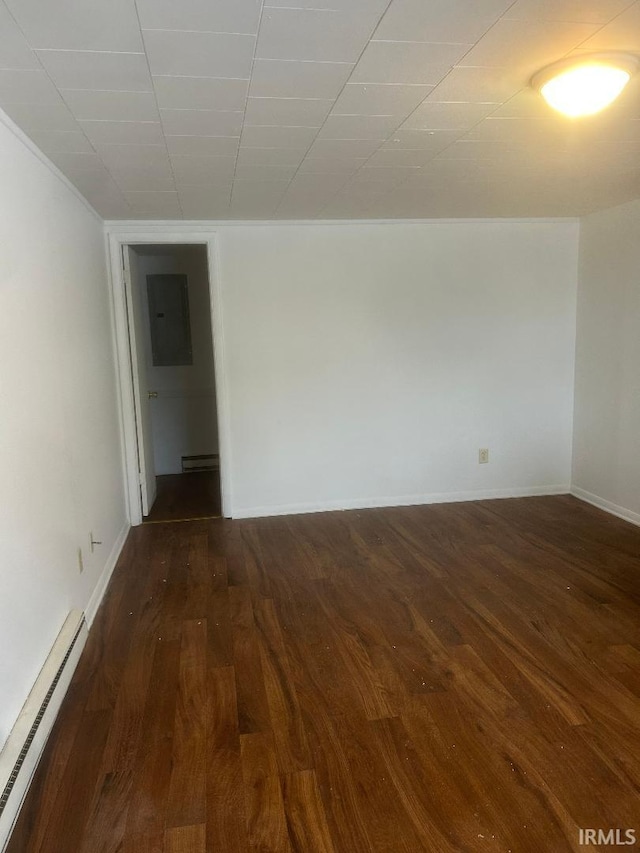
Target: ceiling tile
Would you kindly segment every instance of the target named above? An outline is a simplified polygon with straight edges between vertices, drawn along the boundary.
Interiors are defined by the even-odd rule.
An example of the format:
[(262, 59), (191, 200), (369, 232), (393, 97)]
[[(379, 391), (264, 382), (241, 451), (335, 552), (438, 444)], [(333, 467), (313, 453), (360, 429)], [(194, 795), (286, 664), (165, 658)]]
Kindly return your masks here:
[(256, 56), (263, 59), (282, 59), (333, 62), (355, 62), (366, 44), (376, 23), (376, 15), (328, 10), (285, 9), (265, 8), (262, 18)]
[(246, 148), (240, 147), (238, 157), (238, 166), (243, 165), (263, 165), (286, 166), (298, 166), (306, 154), (307, 147), (299, 148)]
[(300, 173), (336, 174), (339, 173), (347, 175), (353, 174), (367, 161), (368, 157), (307, 156), (301, 164), (299, 169)]
[(589, 24), (541, 21), (518, 21), (502, 19), (465, 55), (462, 65), (467, 66), (494, 67), (506, 67), (522, 74), (523, 85), (527, 85), (530, 75), (543, 66), (562, 57), (566, 53), (584, 41), (597, 29), (596, 25)]
[(535, 140), (553, 142), (553, 137), (565, 136), (570, 129), (575, 126), (568, 123), (558, 115), (549, 115), (543, 118), (504, 117), (488, 117), (467, 133), (466, 139), (485, 139), (505, 142), (522, 143), (530, 142)]
[(185, 194), (194, 196), (198, 194), (215, 194), (219, 196), (226, 194), (230, 198), (231, 190), (233, 179), (233, 173), (232, 171), (222, 175), (210, 172), (206, 175), (200, 174), (200, 179), (196, 181), (192, 178), (185, 178), (181, 176), (176, 176), (175, 181), (175, 185), (180, 195)]
[(317, 218), (320, 220), (347, 220), (371, 218), (369, 214), (372, 198), (362, 199), (343, 198), (337, 195), (327, 206), (323, 208)]
[(85, 135), (82, 131), (34, 131), (30, 133), (32, 139), (41, 150), (47, 154), (63, 152), (84, 153), (91, 153), (94, 149)]
[(640, 0), (404, 0), (264, 0), (182, 0), (137, 0), (143, 28), (141, 34), (134, 0), (56, 0), (53, 10), (39, 0), (7, 0), (20, 20), (18, 26), (0, 0), (0, 104), (71, 179), (100, 213), (113, 217), (238, 219), (382, 216), (489, 216), (573, 214), (614, 204), (640, 182), (640, 74), (605, 114), (571, 123), (552, 113), (528, 85), (533, 71), (558, 57), (617, 47), (640, 53)]
[(170, 156), (189, 156), (236, 155), (239, 144), (239, 137), (209, 136), (169, 136), (165, 139)]
[(144, 54), (83, 51), (37, 50), (38, 57), (56, 86), (68, 89), (89, 89), (139, 92), (152, 91), (152, 84)]
[(506, 117), (539, 118), (544, 118), (550, 115), (550, 107), (538, 92), (528, 87), (515, 95), (500, 106), (494, 105), (491, 115), (495, 117), (508, 118)]
[(636, 2), (607, 25), (598, 30), (593, 36), (585, 41), (580, 47), (589, 50), (628, 50), (634, 52), (640, 52), (640, 2)]
[(362, 140), (342, 140), (316, 139), (308, 152), (308, 156), (314, 158), (331, 158), (336, 160), (345, 159), (369, 157), (380, 146), (380, 141)]
[(141, 26), (146, 29), (203, 31), (222, 33), (257, 34), (261, 4), (260, 0), (193, 0), (182, 0), (178, 3), (173, 0), (136, 0)]
[(33, 48), (54, 48), (68, 50), (130, 51), (137, 52), (143, 50), (134, 0), (109, 0), (108, 4), (100, 0), (56, 0), (55, 4), (44, 3), (40, 0), (4, 0)]
[(377, 184), (371, 185), (362, 183), (357, 189), (347, 187), (336, 194), (320, 212), (319, 218), (334, 218), (339, 219), (364, 218), (373, 201), (385, 195), (389, 191)]
[(428, 148), (420, 149), (397, 149), (389, 148), (387, 149), (381, 149), (374, 153), (371, 158), (367, 161), (367, 165), (374, 167), (413, 166), (422, 166), (432, 158), (437, 152), (431, 152)]
[(275, 208), (289, 185), (289, 180), (263, 181), (246, 181), (236, 180), (233, 185), (231, 201), (231, 209), (237, 211), (253, 207), (260, 210)]
[(109, 166), (109, 171), (120, 188), (129, 191), (171, 191), (175, 189), (174, 177), (170, 166), (163, 163), (148, 163), (141, 165), (124, 164), (120, 165), (115, 164)]
[(489, 68), (467, 67), (458, 66), (454, 68), (434, 90), (429, 96), (427, 103), (438, 102), (490, 103), (501, 104), (529, 84), (526, 75), (520, 74), (509, 68)]
[(463, 131), (468, 130), (497, 108), (495, 104), (481, 104), (454, 102), (433, 102), (429, 97), (406, 120), (401, 129), (409, 129), (456, 130)]
[(77, 172), (70, 170), (66, 173), (78, 189), (83, 193), (91, 196), (95, 199), (105, 195), (113, 199), (115, 198), (121, 203), (125, 202), (124, 196), (110, 174), (106, 169), (93, 171)]
[(291, 204), (303, 203), (308, 205), (319, 212), (335, 195), (344, 185), (345, 181), (343, 175), (307, 175), (303, 174), (291, 182), (282, 201), (282, 208), (286, 209)]
[(332, 200), (336, 193), (324, 188), (320, 188), (314, 191), (292, 185), (282, 199), (278, 209), (279, 215), (283, 215), (287, 218), (314, 218), (320, 215), (321, 210)]
[(133, 212), (143, 214), (145, 218), (149, 217), (174, 218), (181, 218), (182, 212), (177, 193), (170, 191), (126, 191), (124, 195)]
[(437, 156), (418, 171), (414, 177), (414, 181), (426, 180), (430, 182), (439, 181), (445, 185), (449, 182), (459, 180), (464, 181), (473, 180), (484, 174), (495, 165), (492, 161), (481, 159), (456, 160), (448, 159)]
[(81, 191), (87, 200), (98, 214), (105, 220), (126, 220), (134, 218), (131, 209), (124, 198), (119, 192), (109, 195), (103, 191), (95, 194), (90, 191)]
[(79, 125), (63, 101), (57, 103), (49, 104), (35, 104), (27, 103), (7, 104), (3, 106), (4, 111), (24, 130), (28, 132), (34, 130), (64, 131), (79, 130)]
[(397, 115), (402, 120), (418, 106), (432, 90), (431, 86), (417, 85), (399, 85), (355, 84), (348, 83), (335, 103), (332, 113), (336, 115), (344, 114), (349, 115)]
[(216, 183), (233, 177), (236, 163), (236, 156), (221, 155), (219, 156), (172, 156), (171, 162), (176, 181), (183, 184), (191, 182), (206, 184)]
[(9, 103), (57, 104), (61, 102), (60, 94), (47, 75), (43, 70), (0, 70), (0, 104)]
[(167, 109), (175, 108), (186, 109), (230, 111), (244, 110), (249, 84), (249, 80), (237, 79), (224, 79), (192, 77), (154, 76), (153, 80), (159, 107)]
[(108, 168), (114, 167), (116, 168), (146, 166), (156, 165), (163, 168), (168, 168), (169, 164), (167, 151), (165, 145), (151, 145), (103, 144), (96, 146), (96, 150)]
[(511, 5), (512, 0), (428, 0), (393, 0), (375, 33), (375, 39), (385, 39), (397, 41), (415, 41), (457, 43), (472, 43), (481, 37), (488, 29)]
[(249, 94), (254, 97), (335, 99), (352, 72), (353, 63), (299, 62), (255, 59)]
[(320, 9), (347, 12), (352, 12), (356, 10), (379, 16), (384, 12), (389, 4), (389, 0), (269, 0), (265, 4), (265, 8), (280, 8), (311, 9), (316, 10)]
[(91, 171), (75, 171), (71, 169), (66, 170), (66, 174), (81, 191), (90, 191), (95, 194), (101, 191), (108, 191), (117, 193), (123, 199), (122, 194), (109, 172), (104, 167), (103, 169)]
[(505, 14), (505, 18), (520, 20), (543, 21), (557, 21), (606, 24), (629, 5), (629, 0), (517, 0)]
[(362, 181), (369, 183), (373, 183), (384, 184), (389, 187), (398, 185), (406, 180), (414, 180), (420, 171), (420, 167), (409, 165), (401, 165), (379, 166), (372, 164), (372, 160), (369, 160), (352, 179), (353, 184)]
[(350, 83), (417, 83), (435, 85), (442, 79), (451, 67), (463, 57), (472, 46), (471, 44), (434, 44), (414, 42), (397, 42), (371, 41), (366, 48), (356, 66), (350, 79)]
[(66, 90), (62, 89), (62, 96), (74, 115), (79, 120), (159, 122), (159, 115), (153, 93), (141, 92), (134, 92), (75, 90)]
[(250, 125), (278, 125), (308, 127), (321, 127), (333, 104), (333, 100), (327, 99), (271, 98), (261, 98), (249, 97), (247, 104), (245, 118), (246, 123)]
[(164, 143), (164, 138), (161, 124), (157, 122), (118, 121), (97, 121), (81, 121), (80, 125), (89, 139), (96, 144), (135, 144), (160, 145)]
[(104, 165), (97, 153), (85, 153), (61, 152), (48, 154), (49, 159), (64, 172), (71, 171), (75, 172), (94, 171), (104, 171)]
[(438, 154), (438, 159), (457, 160), (480, 160), (484, 159), (502, 162), (509, 160), (527, 162), (528, 154), (522, 147), (514, 143), (506, 144), (500, 141), (490, 140), (466, 140), (462, 139), (455, 142)]
[(230, 197), (231, 191), (229, 187), (228, 192), (222, 193), (210, 193), (206, 195), (202, 194), (192, 195), (188, 193), (179, 193), (179, 197), (184, 219), (205, 220), (223, 220), (229, 218)]
[(161, 109), (161, 118), (165, 133), (169, 135), (222, 136), (240, 136), (243, 120), (243, 113), (239, 111), (183, 110), (171, 110)]
[(228, 180), (217, 184), (197, 187), (188, 185), (184, 186), (178, 185), (178, 193), (180, 198), (194, 204), (198, 202), (203, 203), (207, 201), (221, 205), (228, 206), (230, 199), (232, 187), (232, 180)]
[(337, 139), (384, 140), (398, 127), (398, 120), (395, 116), (373, 115), (329, 115), (317, 138)]
[(241, 143), (243, 147), (254, 147), (263, 148), (267, 147), (286, 148), (301, 148), (311, 144), (317, 133), (317, 128), (299, 127), (283, 127), (249, 126), (245, 124), (242, 132)]
[(395, 150), (410, 149), (428, 150), (432, 153), (436, 153), (449, 145), (459, 137), (461, 131), (455, 130), (432, 130), (398, 129), (384, 145), (383, 149)]
[(8, 11), (5, 5), (0, 4), (0, 68), (7, 69), (19, 69), (40, 68), (39, 63), (21, 31)]
[(311, 220), (319, 217), (320, 212), (329, 200), (325, 198), (314, 198), (307, 195), (303, 196), (286, 194), (278, 206), (274, 213), (274, 217), (280, 220)]
[(238, 163), (236, 170), (236, 178), (240, 180), (260, 181), (263, 180), (290, 180), (294, 175), (298, 166), (264, 165), (245, 165)]
[(379, 175), (379, 173), (393, 170), (377, 169), (362, 169), (345, 185), (344, 189), (340, 191), (339, 195), (350, 194), (354, 199), (358, 198), (362, 199), (388, 192), (396, 187), (409, 176), (405, 174), (401, 177)]
[(289, 185), (287, 191), (311, 192), (315, 194), (319, 193), (332, 195), (345, 185), (350, 177), (342, 173), (325, 174), (313, 173), (306, 173), (298, 172)]
[(160, 30), (145, 30), (143, 34), (151, 71), (155, 75), (184, 75), (189, 76), (239, 78), (248, 79), (250, 75), (255, 45), (255, 36), (236, 34), (222, 34), (206, 32), (187, 32)]

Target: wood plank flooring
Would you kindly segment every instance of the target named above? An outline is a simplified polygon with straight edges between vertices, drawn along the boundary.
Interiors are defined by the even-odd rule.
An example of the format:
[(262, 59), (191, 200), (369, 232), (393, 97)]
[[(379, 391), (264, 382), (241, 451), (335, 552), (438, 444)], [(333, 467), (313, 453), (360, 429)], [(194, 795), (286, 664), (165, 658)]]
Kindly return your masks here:
[(567, 496), (560, 496), (246, 520), (144, 525), (132, 531), (11, 840), (7, 853), (368, 853), (484, 851), (510, 853), (581, 851), (579, 828), (635, 830), (640, 844), (640, 530)]
[(197, 471), (172, 475), (161, 475), (156, 477), (157, 489), (157, 496), (149, 515), (143, 519), (145, 523), (164, 521), (180, 521), (194, 519), (221, 517), (220, 472), (216, 471)]

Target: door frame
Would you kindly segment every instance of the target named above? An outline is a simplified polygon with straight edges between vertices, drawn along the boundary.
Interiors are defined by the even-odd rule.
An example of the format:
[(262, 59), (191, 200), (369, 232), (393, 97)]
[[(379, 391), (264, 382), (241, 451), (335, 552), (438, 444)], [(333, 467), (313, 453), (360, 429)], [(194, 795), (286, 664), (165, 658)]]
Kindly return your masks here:
[(124, 475), (126, 507), (129, 522), (133, 527), (141, 524), (143, 519), (140, 492), (138, 461), (138, 442), (135, 411), (135, 393), (133, 384), (125, 281), (122, 257), (123, 247), (145, 244), (166, 245), (200, 245), (206, 247), (209, 276), (209, 289), (213, 345), (220, 466), (221, 505), (223, 517), (232, 517), (231, 486), (231, 450), (228, 389), (223, 330), (222, 303), (217, 234), (209, 229), (193, 227), (112, 224), (106, 227), (107, 253), (112, 294), (113, 330), (120, 425), (122, 440), (122, 460)]

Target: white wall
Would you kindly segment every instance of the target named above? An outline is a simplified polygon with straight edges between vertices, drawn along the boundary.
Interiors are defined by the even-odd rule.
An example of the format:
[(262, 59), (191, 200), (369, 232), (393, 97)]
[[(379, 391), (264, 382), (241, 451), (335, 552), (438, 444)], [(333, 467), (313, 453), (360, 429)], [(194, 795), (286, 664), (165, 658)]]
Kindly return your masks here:
[(586, 217), (581, 223), (576, 360), (575, 432), (574, 437), (573, 486), (578, 494), (640, 523), (640, 200), (632, 203)]
[[(194, 455), (218, 452), (215, 388), (207, 259), (204, 246), (169, 248), (161, 255), (155, 247), (150, 255), (143, 247), (137, 247), (139, 279), (142, 288), (143, 324), (146, 334), (144, 346), (149, 389), (157, 391), (158, 397), (150, 401), (155, 469), (158, 475), (181, 473), (181, 455)], [(153, 367), (146, 286), (146, 275), (159, 274), (186, 274), (188, 279), (193, 365), (172, 367)]]
[[(218, 231), (232, 453), (232, 512), (237, 516), (321, 508), (377, 505), (496, 494), (566, 491), (570, 484), (578, 223), (504, 222), (435, 224), (220, 227)], [(490, 448), (490, 464), (478, 465), (478, 448)]]
[[(110, 323), (110, 301), (107, 283), (102, 225), (70, 191), (0, 120), (0, 504), (0, 745), (4, 742), (70, 608), (86, 608), (124, 528), (125, 520)], [(87, 543), (90, 529), (103, 544), (91, 555)], [(86, 570), (80, 575), (76, 549), (82, 544)]]

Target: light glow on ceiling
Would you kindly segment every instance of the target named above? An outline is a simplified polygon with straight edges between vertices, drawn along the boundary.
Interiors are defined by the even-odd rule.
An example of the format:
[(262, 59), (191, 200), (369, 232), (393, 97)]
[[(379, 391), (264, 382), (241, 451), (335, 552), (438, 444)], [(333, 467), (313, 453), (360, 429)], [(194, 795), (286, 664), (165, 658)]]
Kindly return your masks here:
[(547, 67), (533, 77), (532, 86), (538, 90), (553, 109), (571, 118), (593, 115), (611, 104), (620, 94), (638, 68), (638, 58), (631, 54), (595, 54), (563, 60)]

